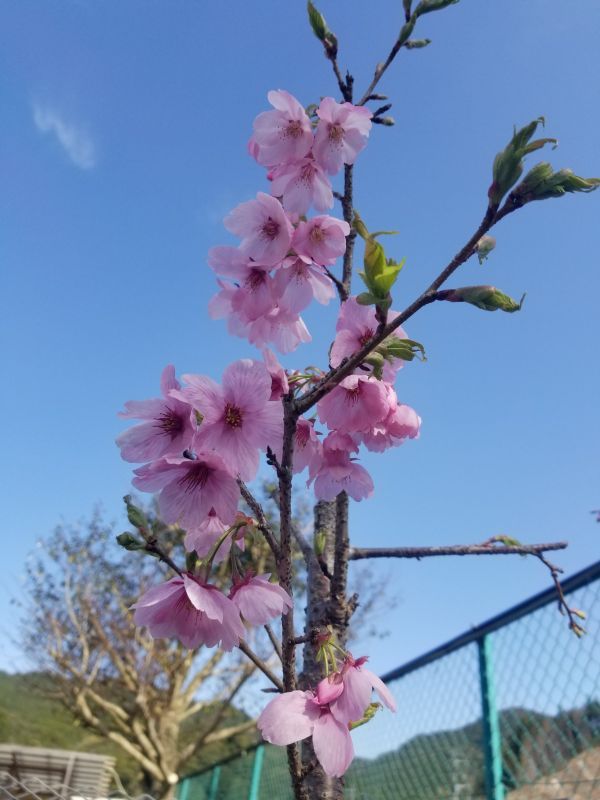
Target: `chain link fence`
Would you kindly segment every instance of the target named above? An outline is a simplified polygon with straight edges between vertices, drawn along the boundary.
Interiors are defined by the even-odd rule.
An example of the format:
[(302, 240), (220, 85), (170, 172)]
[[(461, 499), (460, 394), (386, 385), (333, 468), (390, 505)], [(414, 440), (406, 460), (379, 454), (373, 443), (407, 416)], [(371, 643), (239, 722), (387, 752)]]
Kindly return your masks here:
[[(570, 605), (587, 610), (587, 635), (579, 641), (556, 617), (556, 596), (553, 589), (542, 593), (382, 677), (397, 699), (398, 714), (381, 714), (352, 733), (357, 756), (346, 776), (346, 800), (600, 800), (600, 561), (562, 583)], [(249, 752), (181, 781), (177, 800), (292, 800), (285, 749), (261, 744)]]

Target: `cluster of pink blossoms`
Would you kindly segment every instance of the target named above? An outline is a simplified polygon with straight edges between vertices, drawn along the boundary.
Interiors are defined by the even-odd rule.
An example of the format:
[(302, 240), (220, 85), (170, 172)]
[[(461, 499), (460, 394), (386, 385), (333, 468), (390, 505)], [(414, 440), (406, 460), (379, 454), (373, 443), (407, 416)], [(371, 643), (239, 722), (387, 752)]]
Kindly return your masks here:
[[(262, 360), (240, 359), (226, 368), (220, 385), (205, 375), (185, 374), (181, 386), (171, 365), (162, 372), (160, 398), (127, 402), (122, 418), (141, 420), (117, 438), (123, 459), (142, 464), (135, 470), (134, 487), (157, 494), (162, 519), (186, 528), (185, 547), (203, 560), (202, 575), (184, 572), (147, 591), (134, 606), (136, 624), (147, 626), (153, 637), (177, 637), (187, 648), (219, 645), (227, 651), (238, 645), (245, 632), (244, 623), (261, 626), (292, 608), (291, 597), (267, 575), (235, 574), (228, 595), (208, 581), (211, 565), (244, 547), (244, 535), (254, 521), (239, 512), (240, 482), (255, 479), (262, 454), (269, 450), (281, 459), (283, 435), (282, 396), (309, 385), (314, 375), (286, 372), (266, 345), (272, 343), (285, 354), (311, 338), (300, 315), (313, 298), (326, 305), (335, 293), (329, 270), (345, 252), (349, 223), (324, 214), (306, 219), (310, 206), (323, 213), (334, 205), (330, 176), (354, 161), (366, 144), (371, 125), (369, 110), (325, 97), (316, 111), (315, 126), (299, 102), (285, 91), (271, 91), (268, 97), (275, 110), (258, 115), (248, 149), (257, 162), (267, 168), (272, 194), (259, 192), (256, 199), (240, 205), (225, 218), (225, 227), (241, 239), (239, 247), (225, 246), (210, 250), (208, 262), (219, 278), (220, 291), (209, 303), (212, 317), (227, 317), (230, 332), (262, 348)], [(377, 375), (364, 363), (317, 403), (317, 417), (297, 420), (293, 457), (293, 473), (308, 471), (307, 485), (313, 485), (316, 499), (331, 501), (343, 490), (357, 502), (373, 494), (373, 482), (367, 470), (355, 461), (360, 446), (377, 453), (419, 435), (420, 418), (412, 408), (399, 402), (393, 384), (403, 361), (388, 357)], [(312, 736), (315, 752), (327, 775), (342, 776), (354, 756), (348, 726), (364, 717), (374, 688), (388, 708), (395, 710), (394, 700), (380, 679), (363, 666), (366, 659), (345, 655), (343, 666), (308, 692), (294, 691), (277, 696), (260, 715), (259, 726), (265, 739), (282, 746)], [(329, 358), (334, 369), (372, 338), (379, 324), (373, 307), (362, 306), (352, 296), (341, 305)], [(392, 336), (407, 338), (401, 327)]]
[(292, 691), (277, 696), (265, 707), (258, 720), (258, 727), (266, 741), (282, 746), (294, 743), (311, 736), (315, 754), (326, 774), (332, 777), (341, 777), (346, 771), (355, 755), (348, 725), (363, 718), (371, 701), (371, 693), (374, 689), (387, 708), (395, 712), (396, 704), (392, 695), (380, 678), (363, 666), (368, 658), (364, 657), (355, 660), (348, 653), (340, 670), (331, 674), (320, 682), (314, 691)]
[[(246, 529), (253, 521), (238, 512), (240, 493), (237, 478), (252, 480), (258, 468), (260, 451), (282, 439), (282, 405), (271, 398), (275, 381), (264, 363), (240, 359), (225, 370), (222, 386), (204, 376), (186, 374), (187, 387), (182, 390), (171, 365), (164, 369), (161, 381), (162, 397), (144, 401), (129, 401), (121, 416), (143, 421), (122, 433), (116, 440), (125, 461), (148, 462), (135, 470), (134, 486), (142, 491), (157, 492), (161, 516), (168, 523), (179, 524), (186, 528), (185, 547), (202, 558), (218, 561), (226, 557), (234, 543), (243, 548)], [(244, 635), (243, 617), (249, 624), (261, 625), (286, 612), (292, 605), (291, 598), (282, 588), (269, 582), (269, 575), (255, 576), (249, 573), (234, 580), (229, 596), (198, 576), (183, 574), (149, 590), (135, 604), (135, 622), (147, 626), (154, 637), (177, 637), (186, 647), (195, 648), (202, 644), (232, 650)]]
[(321, 213), (310, 219), (304, 218), (312, 205), (319, 213), (331, 209), (334, 201), (329, 175), (334, 175), (346, 164), (353, 164), (359, 152), (365, 147), (371, 126), (371, 111), (325, 97), (316, 111), (318, 122), (314, 131), (311, 120), (298, 100), (284, 90), (269, 92), (268, 97), (275, 110), (263, 112), (255, 120), (249, 151), (260, 165), (267, 167), (272, 194), (258, 192), (256, 199), (240, 204), (224, 219), (225, 228), (241, 239), (239, 247), (217, 247), (210, 250), (208, 263), (219, 277), (220, 292), (210, 301), (209, 310), (213, 318), (227, 318), (230, 333), (245, 338), (258, 347), (273, 343), (281, 353), (292, 352), (300, 343), (310, 341), (311, 337), (300, 315), (313, 299), (326, 305), (336, 293), (327, 271), (345, 251), (349, 227), (347, 222)]

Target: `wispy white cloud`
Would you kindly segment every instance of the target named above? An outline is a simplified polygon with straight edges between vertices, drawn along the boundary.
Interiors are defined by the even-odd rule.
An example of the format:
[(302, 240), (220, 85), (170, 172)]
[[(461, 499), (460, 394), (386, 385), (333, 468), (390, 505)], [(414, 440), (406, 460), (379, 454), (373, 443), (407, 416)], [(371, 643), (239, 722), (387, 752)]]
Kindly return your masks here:
[(41, 133), (53, 135), (61, 146), (72, 163), (80, 169), (88, 170), (93, 168), (96, 164), (96, 149), (93, 141), (87, 132), (83, 129), (66, 120), (57, 110), (49, 106), (33, 103), (33, 120), (37, 128)]

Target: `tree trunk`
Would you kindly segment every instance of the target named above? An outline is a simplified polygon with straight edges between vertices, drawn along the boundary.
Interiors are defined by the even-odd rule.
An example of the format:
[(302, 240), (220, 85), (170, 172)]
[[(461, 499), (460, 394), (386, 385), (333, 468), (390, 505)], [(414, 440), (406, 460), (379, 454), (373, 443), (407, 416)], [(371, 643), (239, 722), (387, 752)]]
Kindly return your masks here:
[[(342, 647), (346, 640), (347, 621), (345, 615), (339, 613), (337, 598), (332, 598), (331, 581), (316, 564), (310, 564), (308, 571), (308, 589), (305, 633), (331, 625)], [(315, 758), (311, 738), (302, 742), (302, 760), (305, 773), (304, 784), (311, 800), (342, 800), (344, 795), (343, 780), (327, 777)], [(336, 532), (336, 502), (319, 501), (314, 508), (314, 533), (323, 532), (327, 533), (325, 548), (320, 560), (326, 565), (328, 574), (333, 575), (335, 567), (334, 559)], [(305, 644), (303, 656), (303, 671), (300, 677), (300, 686), (304, 689), (316, 686), (323, 676), (323, 664), (316, 660), (317, 648), (309, 642)]]

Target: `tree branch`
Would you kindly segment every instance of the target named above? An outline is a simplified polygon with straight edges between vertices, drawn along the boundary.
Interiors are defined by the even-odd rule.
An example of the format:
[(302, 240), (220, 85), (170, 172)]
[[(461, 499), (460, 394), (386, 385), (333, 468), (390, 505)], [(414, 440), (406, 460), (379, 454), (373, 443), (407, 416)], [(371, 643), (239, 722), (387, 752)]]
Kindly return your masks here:
[(283, 683), (271, 670), (268, 666), (248, 645), (244, 640), (240, 640), (239, 648), (277, 688), (281, 692), (285, 691)]
[(255, 515), (259, 529), (263, 534), (277, 561), (280, 557), (280, 548), (273, 531), (267, 519), (263, 509), (259, 501), (255, 498), (246, 485), (242, 480), (238, 478), (238, 485), (243, 498)]
[(357, 560), (377, 558), (391, 558), (418, 559), (440, 556), (496, 555), (532, 555), (540, 558), (544, 552), (564, 549), (568, 546), (567, 542), (526, 545), (498, 545), (494, 544), (462, 545), (431, 547), (366, 548), (351, 548), (349, 554), (349, 560)]
[(515, 210), (505, 205), (499, 212), (497, 206), (488, 206), (482, 221), (473, 235), (422, 294), (393, 320), (383, 327), (358, 351), (326, 374), (313, 388), (297, 399), (295, 404), (297, 413), (303, 414), (313, 406), (342, 380), (349, 375), (365, 360), (372, 350), (419, 310), (437, 299), (436, 292), (445, 281), (466, 261), (476, 252), (477, 243), (500, 219)]
[(281, 643), (274, 632), (268, 623), (263, 626), (274, 649), (281, 663), (283, 659), (282, 652)]

